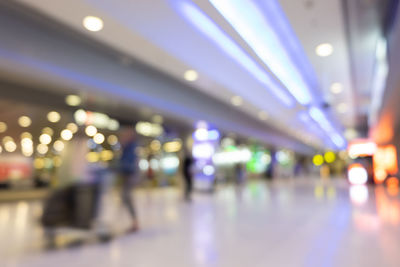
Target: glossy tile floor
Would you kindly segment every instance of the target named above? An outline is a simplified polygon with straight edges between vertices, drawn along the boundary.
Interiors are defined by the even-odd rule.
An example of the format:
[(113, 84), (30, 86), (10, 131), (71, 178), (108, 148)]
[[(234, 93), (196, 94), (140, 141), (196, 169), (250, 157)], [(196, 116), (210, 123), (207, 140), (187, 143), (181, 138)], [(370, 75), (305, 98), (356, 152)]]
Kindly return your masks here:
[[(382, 266), (400, 266), (400, 201), (397, 188), (388, 189), (383, 187), (350, 187), (342, 180), (297, 179), (276, 181), (272, 183), (251, 182), (241, 191), (231, 187), (223, 187), (212, 195), (196, 194), (191, 204), (182, 202), (180, 192), (175, 189), (162, 189), (136, 192), (136, 202), (140, 215), (141, 229), (138, 233), (118, 236), (108, 243), (91, 243), (78, 247), (46, 251), (42, 249), (44, 243), (43, 230), (36, 221), (41, 212), (41, 204), (37, 202), (24, 202), (0, 205), (0, 266), (23, 266), (37, 267), (92, 266), (100, 267), (127, 266), (144, 267), (167, 266), (179, 267), (198, 266), (254, 267), (269, 266), (312, 267), (355, 266), (371, 267)], [(116, 200), (116, 196), (110, 195), (104, 199), (105, 205), (100, 219), (115, 231), (122, 231), (128, 224), (128, 216)], [(66, 230), (60, 233), (60, 241), (73, 234), (78, 235), (83, 233)]]

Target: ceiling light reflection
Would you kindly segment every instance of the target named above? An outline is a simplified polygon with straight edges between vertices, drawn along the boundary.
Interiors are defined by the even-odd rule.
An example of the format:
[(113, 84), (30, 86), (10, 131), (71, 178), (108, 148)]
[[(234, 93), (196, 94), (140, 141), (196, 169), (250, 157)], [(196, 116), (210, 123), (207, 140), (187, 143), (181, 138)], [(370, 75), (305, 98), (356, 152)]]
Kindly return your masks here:
[(31, 119), (27, 116), (21, 116), (20, 118), (19, 116), (18, 123), (21, 127), (29, 127), (31, 124)]
[(244, 52), (242, 48), (238, 45), (216, 24), (206, 15), (195, 6), (187, 2), (180, 1), (178, 6), (181, 12), (185, 17), (188, 20), (197, 28), (215, 42), (218, 47), (245, 68), (250, 73), (285, 105), (289, 107), (293, 106), (295, 104), (291, 96), (286, 93), (280, 85), (266, 73), (266, 71), (253, 60), (249, 55)]
[(83, 20), (83, 25), (87, 30), (95, 32), (99, 31), (103, 29), (104, 25), (103, 21), (99, 17), (91, 16), (86, 16)]
[(79, 106), (81, 103), (81, 98), (77, 95), (68, 95), (67, 97), (66, 95), (65, 101), (67, 105), (72, 106)]
[(58, 122), (61, 118), (61, 117), (59, 113), (55, 111), (52, 111), (47, 114), (47, 118), (50, 122), (54, 123)]
[(185, 80), (190, 81), (192, 82), (197, 80), (198, 78), (198, 73), (194, 70), (187, 70), (184, 74), (184, 76)]
[(303, 105), (307, 105), (311, 103), (312, 99), (310, 92), (309, 87), (302, 76), (302, 74), (288, 53), (287, 45), (281, 41), (279, 34), (281, 29), (289, 26), (289, 22), (284, 21), (284, 15), (279, 16), (278, 7), (271, 4), (264, 6), (270, 9), (268, 11), (274, 12), (274, 17), (273, 21), (268, 20), (256, 5), (250, 1), (213, 0), (209, 0), (211, 3), (246, 42), (263, 62), (276, 76), (284, 85), (298, 102)]
[(333, 52), (334, 50), (332, 45), (328, 43), (324, 43), (319, 45), (318, 45), (315, 50), (316, 54), (321, 57), (326, 57), (330, 56)]

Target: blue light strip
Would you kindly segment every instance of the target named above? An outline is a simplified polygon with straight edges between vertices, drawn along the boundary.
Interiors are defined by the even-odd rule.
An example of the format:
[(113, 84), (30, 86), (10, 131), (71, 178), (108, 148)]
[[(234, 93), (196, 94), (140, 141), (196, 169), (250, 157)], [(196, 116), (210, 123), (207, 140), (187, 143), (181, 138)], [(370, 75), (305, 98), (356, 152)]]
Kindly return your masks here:
[[(285, 49), (288, 45), (281, 42), (277, 25), (273, 25), (274, 21), (268, 21), (251, 0), (208, 0), (231, 25), (253, 50), (257, 55), (285, 86), (300, 104), (304, 105), (308, 105), (312, 102), (312, 97), (308, 86), (296, 64), (292, 61), (287, 49)], [(281, 18), (278, 22), (281, 24), (285, 22)], [(274, 14), (275, 18), (279, 15)]]
[(346, 140), (338, 133), (336, 131), (328, 119), (325, 115), (320, 109), (315, 107), (311, 107), (309, 110), (309, 113), (312, 119), (317, 122), (320, 126), (329, 136), (332, 142), (340, 149), (344, 148), (346, 144)]
[(265, 86), (286, 106), (291, 107), (295, 104), (293, 98), (288, 94), (267, 74), (263, 68), (256, 63), (249, 55), (244, 52), (242, 48), (238, 45), (224, 32), (206, 15), (195, 6), (192, 4), (182, 1), (178, 6), (183, 15), (197, 28), (211, 39), (226, 53), (245, 68), (249, 72), (261, 83)]

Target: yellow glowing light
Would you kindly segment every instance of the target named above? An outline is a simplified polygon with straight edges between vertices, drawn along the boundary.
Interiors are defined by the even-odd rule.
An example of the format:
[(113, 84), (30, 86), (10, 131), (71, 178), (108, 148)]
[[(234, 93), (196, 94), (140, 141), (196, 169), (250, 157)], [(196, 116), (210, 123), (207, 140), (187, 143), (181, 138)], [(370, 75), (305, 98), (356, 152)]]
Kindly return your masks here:
[(31, 124), (31, 119), (27, 116), (21, 116), (20, 118), (19, 116), (18, 123), (21, 127), (29, 127)]
[(46, 154), (48, 151), (48, 146), (45, 144), (42, 143), (38, 145), (37, 148), (37, 152), (41, 154)]
[(114, 155), (112, 151), (108, 150), (104, 150), (100, 152), (100, 157), (102, 161), (108, 161), (113, 159)]
[(107, 141), (109, 145), (116, 145), (118, 143), (118, 139), (116, 135), (110, 135), (109, 137), (108, 135)]
[(43, 169), (45, 164), (44, 163), (44, 159), (42, 158), (36, 158), (34, 161), (34, 167), (37, 169)]
[(324, 159), (322, 155), (318, 154), (314, 156), (313, 159), (313, 163), (315, 166), (319, 166), (323, 164), (324, 163)]
[(68, 123), (66, 128), (72, 132), (72, 133), (76, 133), (78, 130), (78, 126), (74, 123)]
[(194, 70), (187, 70), (184, 74), (184, 76), (185, 80), (190, 81), (192, 82), (197, 80), (198, 78), (198, 73)]
[(104, 25), (103, 21), (99, 17), (91, 16), (86, 16), (83, 20), (83, 25), (87, 30), (95, 32), (99, 31), (103, 29)]
[(150, 144), (150, 148), (154, 151), (159, 151), (161, 147), (161, 145), (160, 141), (156, 140), (153, 140)]
[(88, 115), (87, 115), (86, 111), (82, 110), (84, 109), (81, 109), (77, 110), (74, 114), (74, 118), (76, 122), (80, 125), (86, 124), (85, 123), (87, 120)]
[(152, 120), (153, 122), (158, 124), (162, 124), (164, 120), (162, 116), (160, 115), (154, 115), (152, 118)]
[(23, 148), (22, 150), (22, 154), (27, 157), (28, 157), (32, 156), (33, 152), (33, 147), (29, 148)]
[(13, 138), (9, 136), (5, 136), (5, 138), (4, 136), (2, 140), (3, 142), (4, 143), (5, 143), (9, 141), (13, 141)]
[(57, 152), (61, 152), (64, 148), (65, 147), (64, 143), (60, 140), (58, 140), (54, 142), (53, 147)]
[(165, 143), (163, 147), (166, 152), (171, 153), (177, 152), (181, 149), (182, 145), (181, 142), (177, 141), (173, 141)]
[(8, 152), (14, 152), (17, 148), (17, 146), (14, 141), (10, 140), (9, 140), (5, 142), (4, 145), (4, 149)]
[(119, 129), (120, 125), (118, 121), (114, 119), (110, 119), (108, 123), (108, 127), (107, 128), (112, 131), (117, 131)]
[(67, 105), (72, 106), (77, 106), (81, 104), (81, 98), (77, 95), (68, 95), (67, 97), (66, 95), (65, 101)]
[(6, 131), (7, 129), (7, 124), (3, 122), (0, 122), (0, 133), (2, 133)]
[(61, 117), (59, 113), (55, 111), (52, 111), (47, 114), (47, 118), (50, 122), (54, 123), (58, 122), (61, 118)]
[(89, 152), (88, 154), (87, 152), (86, 158), (88, 162), (95, 162), (99, 161), (99, 153), (95, 152)]
[(85, 128), (85, 132), (88, 136), (92, 137), (93, 136), (97, 133), (97, 128), (95, 126), (91, 125), (90, 125)]
[(45, 166), (44, 167), (48, 169), (52, 168), (53, 164), (53, 163), (52, 159), (48, 158), (45, 158), (44, 160), (44, 164)]
[(336, 191), (335, 187), (329, 187), (327, 190), (327, 195), (329, 199), (334, 199), (336, 196)]
[(51, 136), (55, 133), (54, 132), (50, 127), (46, 127), (42, 129), (42, 133), (43, 133), (47, 134)]
[(0, 153), (2, 153), (2, 149), (3, 150), (1, 146), (0, 147)]
[(323, 186), (319, 185), (315, 187), (314, 190), (314, 194), (315, 198), (319, 199), (323, 198), (325, 193), (324, 188)]
[(47, 145), (47, 144), (51, 143), (52, 139), (50, 135), (45, 133), (45, 134), (40, 135), (39, 139), (40, 143)]
[(60, 135), (62, 139), (67, 141), (72, 139), (73, 135), (73, 134), (69, 129), (65, 129), (63, 130), (62, 130)]
[(25, 138), (21, 139), (21, 144), (22, 148), (28, 148), (33, 146), (33, 141), (29, 138)]
[(334, 50), (332, 45), (328, 43), (324, 43), (319, 45), (318, 45), (315, 50), (316, 54), (321, 57), (325, 57), (330, 56), (333, 52)]
[(348, 128), (347, 130), (346, 128), (345, 134), (344, 132), (345, 137), (347, 140), (351, 140), (356, 138), (358, 137), (358, 133), (356, 129), (352, 128)]
[(97, 144), (101, 144), (103, 143), (105, 139), (104, 135), (100, 133), (96, 133), (93, 138), (93, 141)]
[(335, 161), (336, 160), (336, 156), (334, 152), (328, 151), (330, 152), (326, 152), (324, 155), (324, 158), (327, 163), (331, 163)]
[(27, 138), (32, 139), (32, 135), (28, 132), (23, 132), (20, 137), (21, 137), (21, 139)]
[(233, 96), (231, 99), (231, 101), (232, 105), (237, 106), (241, 106), (243, 103), (243, 99), (239, 96)]
[(60, 156), (57, 156), (53, 157), (53, 163), (55, 167), (60, 167), (62, 163), (62, 160)]

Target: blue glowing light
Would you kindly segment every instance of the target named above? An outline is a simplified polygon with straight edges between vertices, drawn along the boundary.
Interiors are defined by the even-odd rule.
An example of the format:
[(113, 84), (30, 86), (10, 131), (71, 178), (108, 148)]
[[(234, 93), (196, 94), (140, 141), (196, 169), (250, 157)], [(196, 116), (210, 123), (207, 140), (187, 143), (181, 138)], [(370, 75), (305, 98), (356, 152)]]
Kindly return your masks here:
[[(262, 14), (254, 3), (250, 0), (208, 0), (218, 11), (231, 25), (253, 50), (257, 55), (285, 86), (298, 102), (303, 105), (309, 105), (312, 99), (309, 87), (303, 77), (301, 72), (293, 61), (288, 53), (288, 49), (289, 44), (282, 43), (279, 34), (286, 34), (279, 29), (281, 28), (288, 29), (286, 21), (281, 18), (285, 14), (281, 13), (280, 14), (274, 13), (275, 20), (269, 20)], [(276, 11), (276, 6), (271, 12)]]
[(219, 131), (215, 129), (213, 130), (209, 130), (208, 133), (208, 139), (214, 141), (219, 139), (220, 135)]
[(293, 106), (294, 102), (292, 98), (283, 88), (266, 73), (264, 69), (253, 60), (249, 55), (244, 52), (242, 48), (238, 45), (224, 32), (206, 15), (195, 6), (191, 4), (183, 1), (179, 3), (179, 9), (186, 18), (189, 21), (198, 29), (216, 43), (223, 51), (240, 64), (271, 92), (284, 104), (289, 107)]
[(345, 140), (341, 135), (337, 133), (335, 129), (330, 122), (323, 112), (318, 108), (314, 107), (310, 107), (309, 113), (312, 119), (317, 122), (322, 129), (327, 133), (332, 141), (338, 148), (342, 148), (346, 145), (346, 141)]

